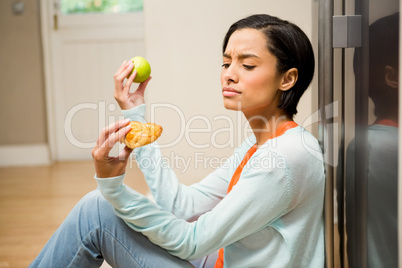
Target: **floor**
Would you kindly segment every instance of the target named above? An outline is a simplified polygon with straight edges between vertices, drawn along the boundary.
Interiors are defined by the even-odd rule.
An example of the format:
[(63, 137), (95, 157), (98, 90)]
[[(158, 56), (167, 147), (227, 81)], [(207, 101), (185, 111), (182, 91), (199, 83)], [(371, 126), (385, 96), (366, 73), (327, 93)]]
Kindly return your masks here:
[[(40, 251), (43, 246), (81, 197), (90, 191), (96, 188), (96, 183), (93, 178), (94, 172), (92, 162), (75, 162), (71, 163), (61, 163), (50, 166), (36, 167), (26, 167), (0, 168), (0, 268), (9, 267), (27, 267)], [(148, 189), (141, 172), (136, 168), (132, 168), (127, 171), (127, 178), (125, 183), (142, 193), (147, 193)]]
[[(46, 242), (78, 201), (83, 196), (88, 192), (96, 188), (96, 183), (93, 178), (94, 170), (92, 162), (69, 162), (67, 163), (58, 163), (51, 166), (0, 168), (0, 268), (9, 267), (27, 267), (40, 251)], [(135, 165), (127, 170), (126, 184), (144, 194), (149, 191), (141, 172)], [(110, 267), (105, 263), (102, 268)], [(334, 267), (340, 267), (337, 261)], [(339, 259), (335, 255), (335, 260)]]

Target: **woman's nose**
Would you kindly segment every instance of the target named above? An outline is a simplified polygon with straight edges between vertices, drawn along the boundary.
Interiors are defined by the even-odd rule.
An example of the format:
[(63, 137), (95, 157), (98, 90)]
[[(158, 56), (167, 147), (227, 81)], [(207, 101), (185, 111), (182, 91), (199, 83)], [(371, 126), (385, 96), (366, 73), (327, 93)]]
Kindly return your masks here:
[(223, 76), (226, 83), (228, 84), (233, 83), (237, 83), (238, 81), (238, 76), (235, 69), (231, 66), (227, 67), (229, 68), (223, 70), (224, 73)]

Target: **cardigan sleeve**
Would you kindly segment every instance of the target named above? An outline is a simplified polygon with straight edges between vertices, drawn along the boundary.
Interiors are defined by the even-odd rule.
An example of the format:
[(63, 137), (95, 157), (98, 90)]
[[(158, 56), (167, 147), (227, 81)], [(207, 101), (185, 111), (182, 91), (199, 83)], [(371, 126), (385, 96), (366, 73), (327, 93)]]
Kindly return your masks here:
[(170, 212), (162, 209), (140, 194), (123, 184), (124, 176), (102, 179), (97, 178), (99, 189), (106, 199), (114, 206), (116, 215), (123, 219), (131, 228), (146, 235), (152, 242), (164, 248), (173, 255), (189, 260), (200, 258), (218, 249), (231, 244), (265, 227), (287, 212), (291, 204), (290, 181), (288, 169), (283, 167), (279, 168), (262, 168), (261, 164), (265, 154), (257, 151), (250, 160), (251, 164), (246, 166), (238, 183), (213, 209), (201, 215), (196, 221), (190, 222), (179, 218)]
[[(197, 183), (190, 186), (180, 183), (175, 173), (169, 165), (168, 161), (163, 156), (156, 141), (154, 143), (135, 149), (134, 154), (139, 167), (143, 173), (155, 201), (161, 209), (170, 212), (180, 218), (188, 221), (192, 221), (198, 218), (202, 214), (212, 209), (226, 194), (228, 185), (235, 168), (235, 154), (230, 158), (219, 168)], [(141, 121), (145, 122), (145, 106), (144, 104), (129, 110), (123, 110), (123, 115), (131, 120)]]
[(150, 146), (146, 146), (135, 152), (137, 162), (143, 173), (149, 187), (156, 202), (162, 210), (168, 211), (180, 218), (188, 221), (192, 221), (196, 219), (201, 215), (210, 210), (214, 207), (226, 196), (228, 185), (234, 171), (235, 154), (231, 157), (220, 167), (199, 182), (189, 186), (180, 183), (175, 173), (166, 161), (167, 161), (162, 155), (156, 143)]

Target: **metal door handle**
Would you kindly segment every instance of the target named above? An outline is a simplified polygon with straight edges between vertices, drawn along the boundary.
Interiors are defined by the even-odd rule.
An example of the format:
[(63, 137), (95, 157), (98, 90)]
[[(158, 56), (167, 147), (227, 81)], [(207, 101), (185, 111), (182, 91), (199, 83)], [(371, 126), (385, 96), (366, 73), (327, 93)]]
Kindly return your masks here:
[(55, 14), (53, 16), (53, 22), (54, 30), (57, 31), (58, 29), (58, 16), (59, 15)]

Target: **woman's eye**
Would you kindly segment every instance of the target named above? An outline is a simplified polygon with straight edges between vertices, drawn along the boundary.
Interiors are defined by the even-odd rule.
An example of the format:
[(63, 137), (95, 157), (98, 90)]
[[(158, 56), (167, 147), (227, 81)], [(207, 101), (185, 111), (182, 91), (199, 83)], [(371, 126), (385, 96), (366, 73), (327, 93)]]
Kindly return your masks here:
[(255, 66), (247, 65), (243, 65), (243, 67), (247, 70), (252, 70), (256, 67)]
[(223, 66), (222, 67), (226, 69), (229, 68), (230, 64), (226, 63), (225, 63), (221, 65)]

